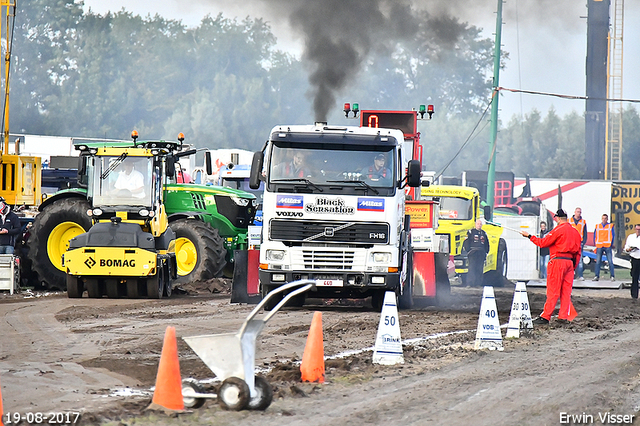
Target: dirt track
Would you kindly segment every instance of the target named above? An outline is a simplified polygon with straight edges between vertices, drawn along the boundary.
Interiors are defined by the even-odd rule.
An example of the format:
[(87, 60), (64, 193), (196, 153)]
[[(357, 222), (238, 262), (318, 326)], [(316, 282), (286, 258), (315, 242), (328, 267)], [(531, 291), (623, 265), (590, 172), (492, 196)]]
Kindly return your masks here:
[[(635, 415), (640, 406), (640, 305), (629, 298), (628, 290), (574, 290), (574, 302), (580, 315), (571, 325), (539, 328), (526, 338), (505, 341), (503, 351), (473, 351), (482, 289), (453, 287), (450, 307), (439, 309), (432, 307), (400, 312), (400, 326), (403, 340), (451, 331), (472, 330), (467, 333), (449, 335), (404, 348), (405, 365), (391, 367), (371, 365), (371, 351), (327, 362), (326, 384), (300, 383), (296, 362), (300, 360), (314, 309), (322, 310), (325, 356), (373, 346), (380, 315), (366, 306), (316, 306), (278, 311), (259, 337), (256, 365), (270, 369), (267, 378), (274, 388), (274, 403), (264, 412), (226, 412), (210, 401), (202, 408), (175, 418), (143, 411), (152, 398), (149, 390), (154, 384), (166, 326), (176, 326), (182, 376), (206, 380), (213, 374), (179, 337), (237, 331), (253, 306), (230, 305), (228, 295), (203, 292), (160, 300), (69, 299), (63, 294), (27, 299), (22, 296), (0, 296), (0, 312), (3, 320), (0, 350), (0, 380), (5, 412), (82, 412), (81, 424), (162, 424), (323, 425), (347, 423), (352, 426), (368, 425), (483, 424), (489, 425), (536, 424), (561, 424), (561, 413), (591, 415), (597, 425), (601, 414)], [(514, 288), (495, 289), (501, 323), (506, 323)], [(528, 289), (534, 316), (542, 309), (544, 289)], [(112, 396), (124, 390), (127, 396)]]

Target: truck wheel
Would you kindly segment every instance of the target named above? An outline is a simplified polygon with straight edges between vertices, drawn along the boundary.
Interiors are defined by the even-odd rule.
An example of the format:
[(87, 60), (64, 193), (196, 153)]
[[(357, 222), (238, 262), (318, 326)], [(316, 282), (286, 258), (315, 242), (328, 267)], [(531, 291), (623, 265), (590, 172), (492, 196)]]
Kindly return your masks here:
[[(265, 311), (270, 311), (281, 301), (283, 297), (282, 292), (280, 294), (272, 296), (268, 300), (263, 307)], [(275, 287), (270, 286), (262, 285), (262, 289), (261, 291), (263, 299), (265, 299), (270, 291), (272, 291)]]
[(221, 276), (226, 263), (226, 251), (223, 240), (216, 229), (201, 221), (193, 219), (181, 219), (170, 223), (170, 227), (176, 234), (175, 252), (176, 256), (178, 278), (175, 283), (184, 283), (198, 281), (202, 281)]
[(501, 239), (499, 241), (497, 257), (496, 270), (492, 271), (486, 273), (484, 278), (487, 285), (490, 285), (498, 287), (503, 287), (508, 281), (507, 277), (508, 269), (508, 259), (507, 248), (505, 240)]
[(62, 255), (68, 248), (70, 239), (87, 231), (92, 225), (90, 217), (86, 213), (91, 205), (84, 199), (74, 198), (60, 200), (47, 207), (35, 217), (28, 242), (28, 256), (32, 264), (33, 270), (37, 273), (39, 281), (48, 289), (66, 289), (66, 274), (62, 264)]
[(371, 302), (373, 310), (377, 312), (381, 312), (384, 302), (384, 301), (386, 290), (377, 290), (373, 293)]
[(540, 206), (538, 203), (534, 202), (522, 202), (517, 205), (522, 208), (522, 215), (525, 216), (539, 216), (540, 212)]
[(413, 270), (412, 253), (410, 250), (407, 254), (407, 258), (406, 277), (402, 290), (402, 294), (398, 294), (397, 298), (398, 300), (398, 309), (409, 309), (413, 308), (414, 301), (413, 300)]

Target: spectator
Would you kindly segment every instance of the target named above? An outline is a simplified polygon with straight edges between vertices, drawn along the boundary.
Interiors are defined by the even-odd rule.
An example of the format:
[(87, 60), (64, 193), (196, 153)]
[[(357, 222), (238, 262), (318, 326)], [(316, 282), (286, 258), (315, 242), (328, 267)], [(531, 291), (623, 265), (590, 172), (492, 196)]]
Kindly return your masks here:
[(539, 247), (548, 247), (550, 251), (550, 260), (548, 264), (547, 287), (547, 296), (543, 311), (532, 323), (538, 325), (548, 325), (559, 297), (561, 305), (558, 316), (558, 320), (563, 323), (573, 320), (576, 314), (571, 301), (571, 295), (575, 268), (580, 255), (581, 237), (579, 233), (569, 225), (566, 212), (560, 208), (553, 217), (558, 225), (543, 238), (539, 238), (524, 231), (520, 232), (523, 236), (528, 238)]
[[(549, 259), (549, 247), (541, 247), (539, 250), (540, 262), (540, 266), (539, 266), (541, 278), (547, 278), (547, 266)], [(540, 224), (540, 238), (544, 238), (544, 237), (549, 231), (546, 226), (546, 222), (542, 221)]]
[(612, 251), (613, 247), (613, 242), (615, 238), (615, 233), (613, 225), (614, 224), (608, 223), (608, 214), (603, 214), (601, 223), (596, 225), (595, 230), (596, 260), (594, 281), (598, 281), (599, 279), (603, 253), (606, 254), (607, 261), (609, 266), (611, 281), (615, 281), (615, 274), (613, 260), (613, 255)]
[(2, 197), (0, 197), (0, 254), (13, 254), (16, 241), (18, 240), (22, 231), (20, 222), (18, 216), (13, 212), (11, 210)]
[(577, 269), (577, 279), (582, 281), (584, 280), (583, 273), (584, 269), (584, 265), (582, 257), (582, 251), (586, 245), (588, 233), (587, 229), (587, 225), (585, 219), (581, 215), (582, 211), (580, 207), (577, 207), (574, 212), (574, 214), (570, 220), (570, 224), (579, 232), (582, 237), (581, 254)]
[(631, 260), (631, 277), (632, 281), (631, 286), (631, 297), (634, 299), (638, 299), (638, 293), (640, 273), (640, 224), (635, 224), (635, 233), (629, 235), (626, 240), (624, 248), (625, 252), (629, 253)]
[(484, 264), (486, 257), (486, 255), (489, 251), (489, 243), (487, 234), (482, 228), (482, 219), (476, 219), (475, 228), (468, 231), (466, 239), (463, 244), (463, 250), (467, 251), (468, 263), (468, 272), (466, 278), (466, 285), (473, 287), (482, 285)]
[(392, 177), (391, 172), (386, 166), (386, 158), (384, 154), (380, 153), (375, 156), (373, 163), (370, 167), (366, 167), (360, 171), (362, 176), (370, 180), (375, 181), (384, 181), (390, 183)]

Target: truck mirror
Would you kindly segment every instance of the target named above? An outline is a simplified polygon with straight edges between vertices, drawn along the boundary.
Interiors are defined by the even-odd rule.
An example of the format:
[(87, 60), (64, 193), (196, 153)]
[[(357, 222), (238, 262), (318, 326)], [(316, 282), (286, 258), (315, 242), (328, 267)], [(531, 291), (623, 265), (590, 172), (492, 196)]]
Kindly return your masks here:
[(408, 164), (408, 168), (407, 181), (409, 187), (419, 187), (421, 183), (421, 171), (420, 162), (417, 160), (410, 160)]
[(260, 180), (262, 172), (263, 166), (263, 159), (264, 159), (262, 151), (258, 151), (254, 153), (252, 161), (251, 171), (249, 185), (250, 189), (259, 189), (260, 185)]
[(492, 210), (491, 206), (487, 205), (486, 204), (483, 208), (484, 216), (485, 220), (490, 221), (492, 221)]
[(205, 154), (205, 166), (207, 175), (212, 175), (213, 173), (213, 169), (212, 164), (211, 155), (210, 151), (206, 151)]

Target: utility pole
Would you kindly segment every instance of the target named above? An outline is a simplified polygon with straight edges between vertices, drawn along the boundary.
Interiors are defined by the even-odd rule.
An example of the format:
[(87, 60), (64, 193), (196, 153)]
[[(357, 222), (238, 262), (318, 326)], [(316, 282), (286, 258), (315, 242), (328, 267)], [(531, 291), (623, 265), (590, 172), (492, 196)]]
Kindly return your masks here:
[[(495, 170), (496, 148), (498, 126), (499, 74), (500, 67), (501, 47), (502, 11), (503, 0), (498, 0), (495, 40), (494, 53), (493, 86), (491, 104), (490, 148), (487, 181), (487, 192), (486, 202), (491, 208), (491, 216), (493, 216), (495, 184)], [(490, 216), (487, 220), (493, 220)]]

